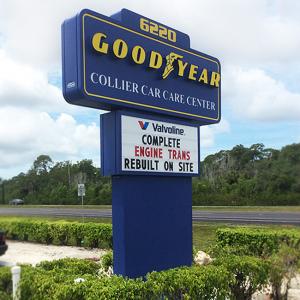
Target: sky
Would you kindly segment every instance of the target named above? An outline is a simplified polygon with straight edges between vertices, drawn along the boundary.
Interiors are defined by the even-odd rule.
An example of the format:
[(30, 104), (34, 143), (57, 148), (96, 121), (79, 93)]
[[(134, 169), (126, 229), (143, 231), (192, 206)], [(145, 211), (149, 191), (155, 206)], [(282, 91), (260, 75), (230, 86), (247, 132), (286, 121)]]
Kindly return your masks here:
[(81, 9), (88, 8), (105, 15), (109, 16), (125, 8), (129, 9), (188, 34), (191, 41), (191, 48), (218, 58), (221, 62), (222, 70), (222, 119), (219, 124), (201, 127), (200, 148), (202, 158), (221, 150), (230, 149), (239, 143), (248, 147), (256, 143), (262, 143), (266, 146), (278, 149), (288, 144), (300, 143), (300, 0), (164, 0), (135, 0), (131, 1), (111, 0), (71, 0), (0, 0), (0, 177), (6, 179), (28, 170), (37, 156), (41, 154), (47, 154), (55, 161), (69, 160), (73, 162), (83, 159), (92, 159), (97, 167), (100, 163), (99, 115), (105, 111), (70, 105), (64, 100), (61, 90), (61, 45), (60, 28), (63, 21), (77, 14)]

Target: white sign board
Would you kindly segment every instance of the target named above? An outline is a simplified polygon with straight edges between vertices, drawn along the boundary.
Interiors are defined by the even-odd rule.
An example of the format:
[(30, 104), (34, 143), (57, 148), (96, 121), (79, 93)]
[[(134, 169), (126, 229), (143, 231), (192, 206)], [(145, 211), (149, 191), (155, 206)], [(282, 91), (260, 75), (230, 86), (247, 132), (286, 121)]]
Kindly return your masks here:
[(78, 196), (85, 196), (85, 185), (83, 184), (78, 184)]
[(177, 173), (186, 174), (198, 174), (199, 155), (198, 138), (198, 127), (182, 125), (171, 123), (153, 120), (122, 115), (121, 120), (121, 147), (122, 171), (149, 172)]

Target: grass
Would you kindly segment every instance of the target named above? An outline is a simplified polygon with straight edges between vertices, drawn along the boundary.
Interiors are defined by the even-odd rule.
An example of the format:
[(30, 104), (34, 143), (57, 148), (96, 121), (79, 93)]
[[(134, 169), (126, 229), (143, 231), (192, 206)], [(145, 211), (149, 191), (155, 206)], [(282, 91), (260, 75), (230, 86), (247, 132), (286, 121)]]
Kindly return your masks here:
[(6, 208), (42, 208), (55, 208), (82, 209), (111, 209), (111, 205), (70, 205), (35, 205), (27, 204), (25, 205), (21, 205), (17, 206), (13, 205), (0, 205), (0, 209), (1, 207)]
[(193, 245), (196, 249), (205, 251), (211, 246), (215, 243), (216, 237), (216, 230), (219, 228), (237, 227), (260, 228), (264, 228), (276, 230), (285, 229), (299, 229), (299, 227), (291, 225), (244, 225), (224, 223), (217, 223), (219, 224), (212, 223), (200, 223), (197, 222), (193, 223)]
[(57, 221), (76, 222), (85, 223), (89, 222), (100, 223), (111, 223), (111, 218), (95, 218), (75, 217), (59, 217), (61, 216), (53, 217), (48, 217), (40, 216), (42, 217), (36, 216), (25, 217), (11, 216), (0, 216), (1, 219), (20, 220), (26, 220), (35, 221), (33, 220), (40, 221)]
[[(213, 211), (216, 212), (248, 212), (257, 212), (255, 211), (264, 212), (300, 212), (300, 205), (298, 206), (193, 206), (193, 210)], [(30, 205), (18, 206), (4, 205), (0, 205), (0, 207), (7, 208), (16, 208), (20, 207), (25, 208), (60, 208), (83, 209), (111, 209), (111, 205), (83, 205), (85, 206), (77, 205)]]
[(258, 212), (256, 211), (263, 212), (300, 212), (300, 205), (298, 206), (193, 206), (193, 210), (213, 211), (218, 212), (224, 212), (228, 211), (233, 212), (240, 212), (238, 211), (245, 212)]

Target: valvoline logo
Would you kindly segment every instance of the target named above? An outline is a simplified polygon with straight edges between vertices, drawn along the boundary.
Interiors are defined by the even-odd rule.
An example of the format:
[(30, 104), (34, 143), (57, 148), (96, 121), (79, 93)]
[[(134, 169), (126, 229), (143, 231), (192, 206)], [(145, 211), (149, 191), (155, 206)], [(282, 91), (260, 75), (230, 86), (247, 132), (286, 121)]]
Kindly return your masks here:
[(142, 130), (146, 130), (149, 124), (149, 122), (138, 121), (139, 125)]

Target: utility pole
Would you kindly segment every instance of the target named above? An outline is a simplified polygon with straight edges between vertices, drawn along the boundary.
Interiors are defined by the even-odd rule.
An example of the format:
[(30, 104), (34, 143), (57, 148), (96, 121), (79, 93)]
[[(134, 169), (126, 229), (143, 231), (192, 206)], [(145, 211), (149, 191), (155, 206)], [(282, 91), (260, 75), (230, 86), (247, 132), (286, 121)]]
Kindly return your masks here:
[(68, 180), (69, 188), (70, 190), (71, 182), (70, 169), (70, 161), (68, 161)]
[(2, 204), (5, 204), (5, 188), (4, 181), (2, 181)]

